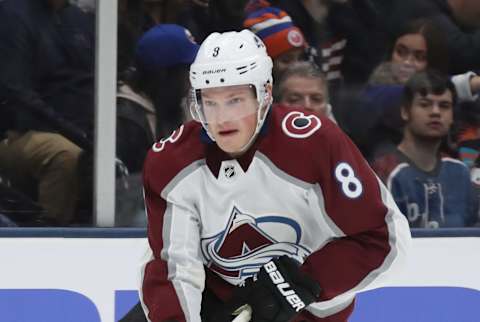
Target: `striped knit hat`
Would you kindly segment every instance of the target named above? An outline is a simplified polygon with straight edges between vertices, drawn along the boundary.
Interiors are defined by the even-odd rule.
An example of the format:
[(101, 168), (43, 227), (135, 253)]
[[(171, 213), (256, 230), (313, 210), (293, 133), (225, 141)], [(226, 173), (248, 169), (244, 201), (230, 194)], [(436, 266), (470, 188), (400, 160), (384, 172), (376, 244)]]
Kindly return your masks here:
[(294, 48), (301, 48), (308, 47), (304, 36), (298, 27), (293, 25), (291, 17), (284, 11), (278, 8), (270, 6), (267, 1), (250, 1), (255, 3), (246, 8), (248, 12), (250, 7), (257, 10), (249, 12), (244, 22), (244, 27), (248, 28), (258, 36), (266, 45), (268, 54), (274, 59), (280, 55)]

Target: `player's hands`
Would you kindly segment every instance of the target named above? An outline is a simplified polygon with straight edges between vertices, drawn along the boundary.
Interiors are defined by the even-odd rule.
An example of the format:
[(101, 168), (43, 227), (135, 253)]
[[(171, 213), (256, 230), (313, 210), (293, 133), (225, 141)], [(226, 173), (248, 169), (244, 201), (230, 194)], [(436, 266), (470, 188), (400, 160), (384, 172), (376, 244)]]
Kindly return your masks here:
[(231, 301), (226, 303), (218, 298), (209, 288), (205, 288), (202, 297), (201, 318), (202, 322), (229, 322), (233, 321), (238, 322), (247, 322), (251, 320), (251, 307), (244, 303)]
[(245, 286), (239, 289), (239, 296), (252, 307), (252, 316), (251, 320), (255, 322), (286, 322), (290, 321), (305, 308), (310, 304), (319, 298), (321, 291), (320, 284), (299, 270), (298, 263), (287, 256), (282, 256), (263, 265), (256, 278), (251, 278), (246, 280)]

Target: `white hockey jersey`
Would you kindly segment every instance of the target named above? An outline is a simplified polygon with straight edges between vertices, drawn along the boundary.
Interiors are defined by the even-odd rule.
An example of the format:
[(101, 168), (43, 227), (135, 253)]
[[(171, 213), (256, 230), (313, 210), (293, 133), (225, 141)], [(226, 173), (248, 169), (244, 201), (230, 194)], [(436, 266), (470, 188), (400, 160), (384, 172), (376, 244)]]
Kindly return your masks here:
[(266, 122), (254, 145), (241, 157), (233, 160), (210, 141), (199, 123), (187, 123), (170, 136), (154, 145), (147, 158), (144, 169), (145, 199), (148, 217), (148, 235), (151, 254), (143, 269), (141, 292), (142, 302), (150, 320), (156, 322), (169, 320), (184, 321), (199, 321), (202, 295), (205, 284), (221, 298), (227, 299), (235, 286), (258, 271), (261, 266), (273, 257), (287, 255), (302, 263), (301, 270), (317, 280), (322, 288), (321, 301), (310, 305), (297, 320), (306, 321), (345, 321), (353, 308), (353, 300), (356, 292), (379, 286), (384, 277), (393, 272), (405, 254), (410, 237), (409, 227), (403, 214), (399, 211), (386, 188), (377, 178), (350, 139), (333, 122), (303, 110), (294, 110), (275, 105), (271, 110)]

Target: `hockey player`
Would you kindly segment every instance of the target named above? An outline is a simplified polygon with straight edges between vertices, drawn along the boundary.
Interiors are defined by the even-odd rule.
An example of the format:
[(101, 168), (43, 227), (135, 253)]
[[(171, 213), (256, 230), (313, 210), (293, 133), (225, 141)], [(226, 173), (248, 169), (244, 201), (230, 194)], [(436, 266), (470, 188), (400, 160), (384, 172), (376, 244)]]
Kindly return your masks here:
[(148, 221), (149, 257), (142, 269), (141, 301), (149, 321), (230, 321), (229, 314), (246, 303), (252, 311), (251, 321), (346, 321), (353, 309), (354, 297), (357, 292), (379, 286), (384, 277), (397, 270), (404, 257), (410, 238), (408, 224), (394, 203), (388, 191), (371, 170), (357, 149), (343, 132), (330, 120), (307, 111), (276, 106), (272, 108), (272, 63), (261, 40), (248, 30), (239, 32), (213, 33), (204, 41), (190, 70), (190, 78), (193, 89), (192, 113), (195, 120), (182, 126), (171, 135), (155, 144), (149, 153), (144, 168), (144, 190)]

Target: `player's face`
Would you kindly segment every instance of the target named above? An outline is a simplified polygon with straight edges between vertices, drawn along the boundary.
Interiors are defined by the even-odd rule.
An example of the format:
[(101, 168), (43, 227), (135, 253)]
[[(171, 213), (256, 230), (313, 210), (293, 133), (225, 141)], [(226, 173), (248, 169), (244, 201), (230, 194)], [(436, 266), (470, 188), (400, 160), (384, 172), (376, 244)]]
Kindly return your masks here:
[(413, 136), (426, 139), (439, 139), (447, 135), (453, 121), (453, 102), (451, 92), (447, 90), (442, 95), (428, 94), (427, 96), (415, 95), (410, 109), (402, 109), (402, 118), (407, 121), (406, 128)]
[(205, 117), (210, 133), (214, 138), (218, 146), (224, 151), (233, 156), (237, 156), (249, 142), (255, 131), (257, 122), (258, 103), (252, 86), (248, 85), (240, 85), (236, 86), (232, 86), (204, 89), (202, 91), (202, 106)]
[(396, 42), (394, 47), (391, 59), (394, 67), (394, 75), (401, 83), (405, 83), (414, 73), (425, 70), (427, 66), (427, 44), (422, 34), (407, 34), (406, 35), (399, 37)]
[(282, 86), (283, 93), (281, 103), (290, 106), (303, 107), (307, 109), (318, 113), (324, 115), (326, 111), (326, 91), (324, 82), (318, 78), (296, 76), (292, 76), (285, 80)]

